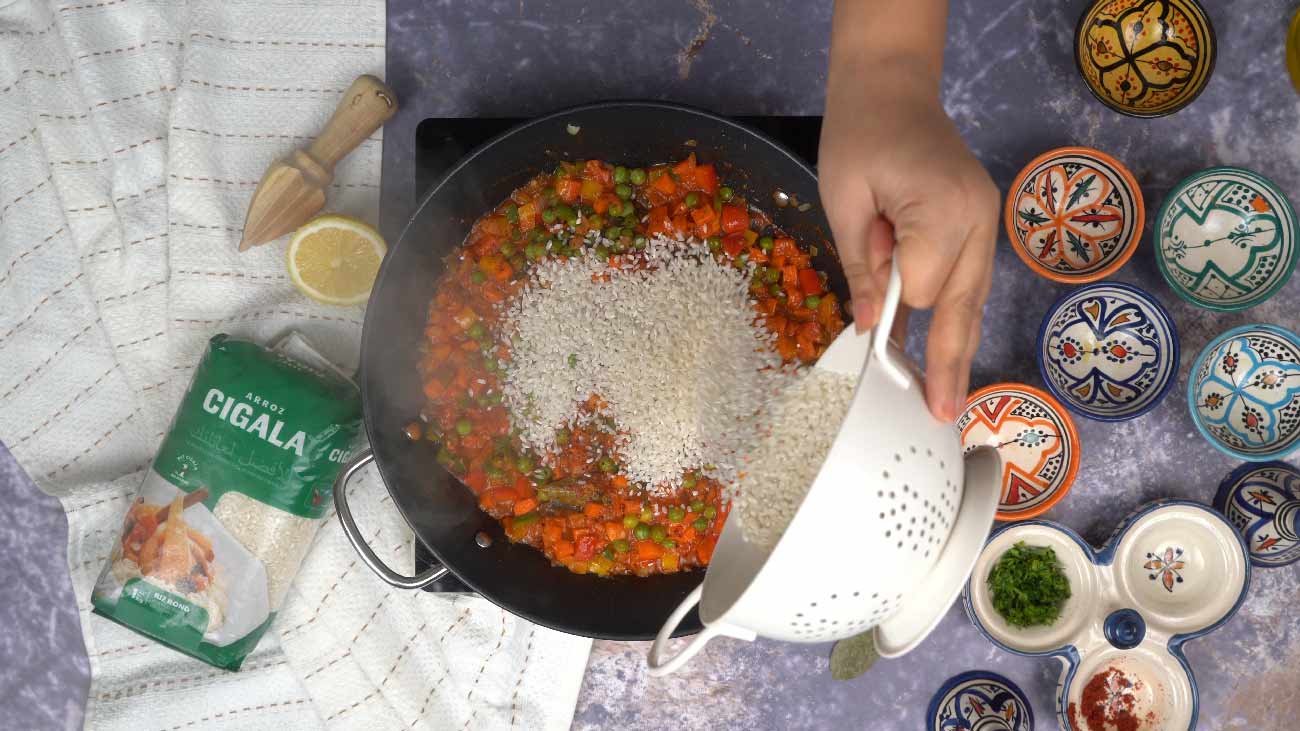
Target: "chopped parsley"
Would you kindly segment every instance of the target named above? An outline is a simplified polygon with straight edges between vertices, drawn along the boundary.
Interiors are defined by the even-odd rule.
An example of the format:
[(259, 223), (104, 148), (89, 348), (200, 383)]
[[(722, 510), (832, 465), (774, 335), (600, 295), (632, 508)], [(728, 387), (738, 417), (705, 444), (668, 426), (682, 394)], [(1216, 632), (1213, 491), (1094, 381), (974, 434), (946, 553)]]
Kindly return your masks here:
[(1053, 624), (1059, 616), (1062, 607), (1071, 594), (1069, 582), (1053, 549), (1049, 547), (1029, 546), (1022, 541), (1016, 543), (1000, 557), (989, 573), (988, 582), (994, 608), (1011, 626), (1026, 627)]

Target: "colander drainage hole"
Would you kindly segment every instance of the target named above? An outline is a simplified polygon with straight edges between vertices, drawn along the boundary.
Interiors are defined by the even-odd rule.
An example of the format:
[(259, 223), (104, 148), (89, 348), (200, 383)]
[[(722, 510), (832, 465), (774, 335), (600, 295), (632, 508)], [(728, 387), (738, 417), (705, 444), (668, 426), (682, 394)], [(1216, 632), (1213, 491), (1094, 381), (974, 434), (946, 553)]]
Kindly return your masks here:
[(890, 479), (890, 474), (887, 470), (882, 472), (882, 474), (883, 478), (887, 480)]
[(854, 591), (852, 595), (854, 597), (858, 597), (860, 594), (860, 592), (858, 591)]
[(895, 462), (901, 462), (901, 457), (902, 456), (897, 453), (893, 455)]

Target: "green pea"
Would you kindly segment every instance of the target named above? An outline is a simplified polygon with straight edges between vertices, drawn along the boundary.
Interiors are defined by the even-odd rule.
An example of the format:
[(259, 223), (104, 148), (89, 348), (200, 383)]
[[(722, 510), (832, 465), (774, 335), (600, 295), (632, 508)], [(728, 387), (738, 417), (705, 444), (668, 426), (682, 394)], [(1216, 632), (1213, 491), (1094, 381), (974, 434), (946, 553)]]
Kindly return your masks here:
[(577, 364), (578, 360), (576, 353), (570, 353), (567, 358), (567, 363), (569, 368), (575, 368)]
[(484, 466), (485, 473), (490, 477), (494, 479), (501, 479), (504, 475), (504, 471), (497, 465), (490, 463)]
[(625, 183), (620, 183), (615, 186), (615, 193), (620, 199), (627, 200), (631, 198), (633, 188)]
[(638, 523), (635, 527), (633, 531), (636, 538), (640, 540), (646, 540), (650, 535), (651, 531), (650, 526), (644, 523)]
[(770, 284), (774, 284), (778, 282), (780, 278), (780, 270), (774, 267), (771, 267), (766, 270), (764, 274), (764, 280)]
[(535, 511), (519, 516), (515, 517), (513, 522), (515, 526), (520, 526), (529, 525), (536, 522), (540, 519), (540, 515)]
[(479, 269), (475, 269), (471, 274), (471, 280), (476, 284), (481, 284), (485, 282), (487, 278), (486, 274)]
[(705, 505), (703, 501), (696, 500), (698, 501), (693, 501), (690, 505), (691, 512), (698, 513), (702, 512)]
[(612, 251), (620, 254), (626, 252), (627, 249), (627, 245), (622, 238), (615, 238), (611, 244)]
[(545, 256), (546, 252), (545, 246), (539, 243), (531, 243), (525, 249), (525, 255), (528, 260), (535, 261)]
[(706, 519), (701, 517), (696, 519), (692, 524), (693, 528), (698, 532), (702, 532), (707, 530), (709, 523)]
[(627, 530), (631, 530), (635, 528), (639, 522), (639, 519), (637, 515), (626, 515), (623, 519), (623, 525)]
[(461, 418), (456, 422), (455, 427), (459, 436), (468, 436), (473, 430), (473, 424), (468, 418)]
[(671, 550), (676, 548), (676, 542), (672, 539), (666, 539), (662, 542), (662, 546), (666, 549)]
[(535, 464), (532, 458), (525, 454), (521, 454), (516, 458), (515, 465), (518, 471), (522, 473), (526, 473), (530, 472), (534, 469)]
[(768, 291), (770, 295), (778, 297), (784, 293), (782, 291), (780, 287), (777, 283), (771, 283), (768, 287)]
[(555, 441), (557, 445), (566, 445), (570, 442), (571, 432), (566, 428), (561, 428), (556, 431)]
[(493, 373), (497, 372), (499, 368), (499, 365), (495, 358), (488, 356), (484, 356), (483, 363), (484, 367), (488, 372)]
[(643, 185), (646, 181), (647, 175), (645, 170), (640, 168), (635, 168), (630, 171), (629, 178), (632, 183), (636, 185)]
[(556, 218), (556, 212), (551, 208), (546, 208), (541, 214), (543, 222), (549, 225), (555, 222)]
[(627, 168), (623, 166), (615, 166), (613, 177), (615, 183), (625, 183), (629, 177)]
[(821, 297), (816, 295), (810, 295), (804, 298), (804, 307), (811, 309), (817, 308), (821, 301)]
[(480, 321), (476, 321), (468, 328), (467, 333), (472, 339), (479, 340), (486, 336), (486, 330)]
[(668, 514), (669, 520), (674, 523), (683, 521), (685, 514), (685, 510), (679, 506), (674, 506), (669, 509)]
[(721, 238), (717, 236), (712, 236), (707, 239), (707, 242), (709, 250), (714, 253), (721, 251)]
[(594, 250), (595, 255), (600, 258), (605, 259), (609, 257), (610, 253), (610, 249), (602, 244), (596, 246)]
[(547, 236), (547, 232), (540, 228), (533, 228), (529, 234), (529, 240), (533, 242), (540, 242)]
[(758, 243), (760, 249), (766, 253), (770, 253), (774, 247), (774, 239), (769, 236), (764, 236), (759, 238)]
[(532, 476), (537, 483), (545, 483), (551, 478), (552, 472), (548, 467), (543, 465), (538, 467), (533, 471)]
[(706, 519), (711, 520), (716, 516), (717, 512), (716, 507), (712, 505), (709, 505), (704, 508), (704, 510), (702, 514)]
[(749, 258), (748, 252), (743, 252), (736, 259), (738, 267), (742, 267), (748, 262)]
[(633, 243), (635, 248), (639, 250), (646, 249), (648, 242), (647, 238), (643, 235), (638, 235), (634, 236)]
[(521, 273), (527, 266), (527, 260), (522, 256), (516, 255), (510, 258), (510, 262), (513, 270), (517, 273)]
[(719, 191), (719, 195), (722, 201), (726, 202), (731, 200), (734, 196), (734, 192), (732, 188), (727, 186), (722, 186)]
[(699, 198), (696, 192), (688, 192), (684, 199), (685, 205), (689, 208), (695, 208), (699, 203)]
[(607, 229), (604, 234), (606, 238), (608, 238), (612, 240), (620, 238), (622, 234), (622, 228), (615, 226)]
[(590, 228), (597, 229), (602, 228), (605, 223), (604, 217), (599, 214), (593, 214), (588, 217), (588, 223)]
[(614, 550), (620, 553), (624, 553), (630, 550), (630, 543), (625, 539), (617, 539), (610, 544), (613, 546)]
[(682, 486), (688, 489), (696, 487), (697, 482), (697, 478), (695, 474), (691, 472), (684, 473), (682, 480)]
[(612, 547), (606, 547), (602, 552), (602, 556), (607, 560), (612, 561), (614, 558), (614, 551)]
[(602, 472), (611, 473), (616, 470), (617, 466), (614, 460), (608, 457), (603, 457), (598, 463), (598, 467)]
[(651, 510), (647, 507), (641, 511), (640, 516), (640, 520), (643, 522), (648, 523), (653, 519), (653, 514)]
[(573, 208), (569, 205), (561, 204), (554, 207), (555, 216), (566, 223), (571, 224), (576, 221), (577, 215)]
[(615, 217), (621, 217), (622, 213), (622, 204), (616, 201), (612, 201), (607, 208), (606, 215), (612, 218)]
[(667, 537), (667, 532), (664, 526), (656, 524), (651, 527), (649, 531), (651, 540), (655, 541), (657, 543), (662, 543)]

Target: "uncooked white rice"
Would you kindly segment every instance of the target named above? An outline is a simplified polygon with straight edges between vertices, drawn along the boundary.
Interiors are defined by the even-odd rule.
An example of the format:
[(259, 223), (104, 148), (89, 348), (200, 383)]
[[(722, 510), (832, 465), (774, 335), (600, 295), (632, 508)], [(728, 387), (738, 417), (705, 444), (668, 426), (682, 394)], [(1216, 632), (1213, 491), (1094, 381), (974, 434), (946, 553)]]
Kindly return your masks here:
[(850, 405), (856, 383), (856, 378), (839, 373), (812, 368), (804, 370), (771, 404), (768, 413), (768, 426), (745, 460), (737, 487), (733, 517), (739, 520), (746, 540), (767, 550), (773, 549), (794, 516), (816, 477), (832, 445)]
[(223, 494), (218, 501), (213, 514), (229, 534), (265, 565), (270, 611), (278, 610), (303, 560), (322, 521), (298, 516), (263, 503), (241, 493), (231, 491)]
[(653, 238), (643, 253), (651, 267), (633, 270), (614, 268), (590, 253), (563, 260), (550, 259), (535, 267), (525, 287), (504, 305), (503, 336), (514, 344), (504, 378), (503, 396), (524, 444), (544, 454), (554, 453), (556, 430), (580, 419), (579, 407), (591, 394), (601, 396), (620, 434), (619, 453), (629, 480), (664, 493), (678, 488), (684, 470), (703, 469), (727, 483), (735, 479), (738, 450), (752, 437), (755, 417), (790, 374), (771, 344), (774, 336), (759, 323), (748, 290), (754, 267), (738, 268), (715, 260), (700, 242)]

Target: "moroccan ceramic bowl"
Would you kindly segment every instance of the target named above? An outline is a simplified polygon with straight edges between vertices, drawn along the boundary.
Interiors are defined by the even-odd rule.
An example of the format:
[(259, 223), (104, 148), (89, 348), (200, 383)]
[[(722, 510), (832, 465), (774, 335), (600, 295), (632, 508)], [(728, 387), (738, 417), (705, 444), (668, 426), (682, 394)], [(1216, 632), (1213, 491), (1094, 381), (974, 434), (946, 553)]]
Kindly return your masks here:
[(1198, 172), (1177, 184), (1163, 203), (1156, 224), (1156, 259), (1163, 277), (1179, 296), (1197, 306), (1220, 311), (1234, 311), (1257, 305), (1278, 291), (1289, 280), (1300, 252), (1297, 217), (1287, 197), (1271, 181), (1250, 170), (1231, 167), (1217, 167)]
[(1045, 512), (1062, 499), (1069, 490), (1077, 473), (1080, 457), (1080, 440), (1071, 416), (1054, 397), (1034, 387), (1017, 383), (1001, 383), (981, 388), (969, 397), (964, 413), (956, 420), (963, 450), (967, 453), (983, 445), (997, 449), (1002, 462), (1001, 494), (995, 519), (1003, 521), (1024, 520)]
[(1242, 534), (1250, 553), (1250, 560), (1257, 567), (1266, 568), (1288, 566), (1300, 560), (1300, 470), (1284, 462), (1276, 461), (1260, 464), (1247, 463), (1238, 467), (1222, 482), (1213, 504)]
[(927, 731), (955, 731), (959, 729), (978, 729), (982, 731), (1034, 731), (1033, 710), (1021, 689), (1013, 682), (1002, 675), (988, 671), (968, 671), (948, 679), (932, 697), (927, 714)]
[(1099, 421), (1117, 421), (1135, 418), (1156, 407), (1175, 379), (1180, 355), (1175, 325), (1163, 306), (1150, 294), (1129, 284), (1105, 282), (1078, 288), (1058, 300), (1045, 316), (1038, 335), (1037, 354), (1041, 374), (1049, 390), (1071, 410)]
[(1012, 185), (1005, 204), (1004, 223), (1014, 251), (1035, 273), (1055, 281), (1071, 284), (1081, 284), (1100, 280), (1115, 272), (1127, 262), (1137, 247), (1143, 230), (1145, 211), (1143, 197), (1136, 179), (1121, 163), (1101, 151), (1084, 147), (1063, 147), (1046, 152), (1023, 168)]
[[(1033, 520), (1007, 525), (990, 536), (964, 592), (964, 608), (977, 630), (998, 647), (1020, 655), (1057, 658), (1062, 664), (1056, 702), (1059, 727), (1085, 731), (1104, 731), (1119, 725), (1089, 724), (1087, 719), (1104, 715), (1099, 699), (1142, 721), (1138, 728), (1194, 731), (1199, 707), (1196, 680), (1181, 648), (1185, 642), (1218, 628), (1236, 612), (1247, 593), (1251, 568), (1244, 542), (1230, 523), (1211, 507), (1185, 500), (1162, 500), (1146, 505), (1127, 518), (1100, 550), (1095, 550), (1070, 529), (1050, 521)], [(1019, 542), (1052, 548), (1070, 584), (1071, 594), (1054, 624), (1027, 628), (1012, 627), (994, 608), (986, 577), (1005, 551)]]
[(1204, 437), (1223, 452), (1240, 459), (1257, 462), (1281, 458), (1300, 447), (1300, 338), (1295, 333), (1273, 325), (1255, 324), (1235, 328), (1220, 335), (1203, 349), (1189, 374), (1188, 400), (1193, 420)]
[(1134, 117), (1155, 117), (1171, 114), (1190, 104), (1206, 86), (1215, 65), (1216, 42), (1212, 24), (1199, 3), (1194, 0), (1096, 0), (1085, 10), (1076, 27), (1075, 44), (1076, 65), (1093, 95), (1112, 110)]

